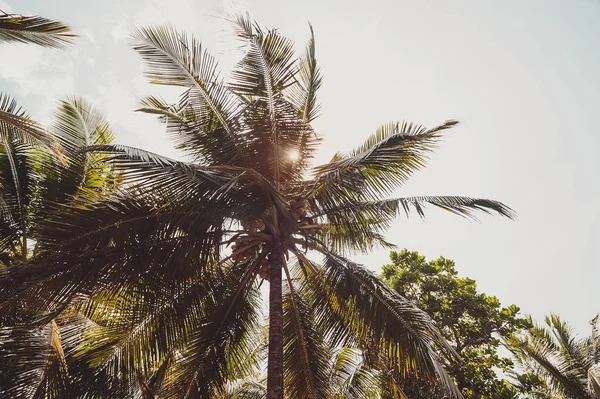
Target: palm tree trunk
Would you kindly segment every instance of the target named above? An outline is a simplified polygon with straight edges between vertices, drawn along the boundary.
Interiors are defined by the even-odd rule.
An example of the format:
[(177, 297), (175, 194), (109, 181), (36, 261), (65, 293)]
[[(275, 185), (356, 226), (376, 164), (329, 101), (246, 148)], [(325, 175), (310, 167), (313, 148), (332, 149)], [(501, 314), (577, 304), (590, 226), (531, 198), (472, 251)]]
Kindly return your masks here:
[(283, 252), (282, 247), (280, 242), (276, 242), (272, 251), (269, 257), (269, 279), (270, 283), (269, 304), (269, 333), (268, 356), (267, 397), (267, 399), (283, 399), (284, 395), (283, 384), (283, 318), (282, 295), (282, 282)]
[[(21, 256), (23, 261), (27, 261), (27, 234), (25, 230), (23, 231), (22, 240), (22, 252)], [(23, 227), (24, 229), (26, 228), (24, 227)]]

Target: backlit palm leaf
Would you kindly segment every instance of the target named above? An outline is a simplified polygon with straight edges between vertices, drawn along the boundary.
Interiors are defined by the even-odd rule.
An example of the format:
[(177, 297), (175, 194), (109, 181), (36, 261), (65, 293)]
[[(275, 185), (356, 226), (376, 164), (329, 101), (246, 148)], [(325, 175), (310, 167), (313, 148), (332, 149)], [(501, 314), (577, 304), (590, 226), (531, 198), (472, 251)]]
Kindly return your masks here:
[(286, 349), (284, 357), (284, 374), (286, 391), (289, 396), (301, 399), (317, 399), (330, 397), (330, 389), (328, 375), (328, 363), (330, 356), (321, 331), (313, 315), (310, 306), (298, 292), (289, 293), (284, 296), (284, 345)]
[[(42, 328), (33, 326), (7, 327), (0, 327), (0, 352), (5, 362), (0, 370), (0, 396), (14, 398), (60, 398), (68, 396), (70, 382), (65, 357), (61, 343), (59, 328), (54, 320)], [(15, 358), (13, 353), (18, 353), (19, 357)]]
[(64, 157), (60, 152), (60, 146), (54, 137), (45, 129), (36, 122), (29, 118), (25, 111), (17, 105), (16, 100), (5, 94), (0, 93), (0, 136), (5, 141), (10, 142), (17, 141), (36, 146), (41, 145), (46, 147), (53, 151), (55, 155), (59, 157), (64, 162)]
[(525, 370), (538, 376), (545, 381), (553, 396), (562, 399), (572, 398), (591, 399), (599, 398), (594, 386), (594, 360), (591, 351), (591, 339), (576, 339), (569, 326), (556, 315), (551, 315), (546, 320), (546, 327), (535, 326), (524, 337), (514, 336), (508, 340), (509, 348), (516, 356), (519, 363)]
[(459, 391), (446, 374), (433, 347), (434, 344), (443, 345), (449, 353), (453, 353), (452, 349), (446, 345), (429, 316), (389, 288), (369, 271), (361, 266), (325, 251), (326, 256), (322, 271), (316, 269), (311, 286), (314, 290), (314, 296), (319, 299), (320, 314), (322, 318), (333, 318), (321, 321), (331, 329), (329, 333), (335, 336), (345, 336), (367, 349), (375, 348), (378, 352), (385, 353), (396, 371), (404, 375), (420, 374), (421, 378), (438, 378), (442, 380), (448, 396), (457, 398), (461, 397)]
[(72, 42), (75, 36), (71, 31), (69, 27), (61, 22), (52, 20), (37, 16), (25, 16), (13, 14), (2, 14), (0, 11), (0, 42), (16, 42), (36, 44), (45, 47), (64, 47)]
[(297, 171), (293, 164), (287, 161), (286, 154), (296, 150), (301, 156), (300, 160), (310, 156), (314, 146), (306, 138), (312, 136), (312, 130), (307, 128), (307, 123), (298, 117), (303, 112), (284, 98), (284, 91), (296, 83), (296, 77), (298, 70), (292, 42), (275, 30), (264, 31), (246, 15), (240, 14), (234, 17), (234, 23), (238, 37), (242, 40), (246, 47), (246, 54), (233, 73), (232, 90), (246, 101), (244, 117), (248, 129), (244, 133), (252, 153), (262, 152), (263, 158), (266, 154), (266, 162), (254, 162), (253, 167), (270, 180), (275, 182), (276, 187), (297, 177)]
[(203, 49), (199, 41), (168, 26), (156, 26), (158, 27), (143, 28), (134, 32), (134, 48), (142, 57), (146, 63), (146, 74), (153, 83), (164, 85), (180, 86), (186, 89), (178, 108), (192, 112), (196, 117), (197, 123), (195, 131), (190, 134), (208, 139), (213, 138), (214, 146), (207, 151), (214, 163), (244, 166), (245, 155), (239, 145), (235, 130), (235, 123), (231, 115), (236, 105), (231, 94), (219, 76), (217, 63), (209, 53)]
[(441, 136), (441, 132), (456, 125), (457, 121), (448, 121), (442, 125), (431, 129), (405, 122), (399, 123), (391, 123), (382, 126), (361, 146), (346, 156), (340, 155), (335, 157), (330, 163), (314, 168), (315, 179), (311, 183), (311, 190), (308, 194), (320, 202), (327, 203), (344, 203), (344, 201), (377, 200), (383, 195), (389, 195), (392, 190), (402, 184), (416, 171), (423, 168), (428, 155), (434, 148)]
[(367, 366), (363, 355), (360, 351), (352, 348), (341, 348), (335, 355), (332, 360), (330, 382), (333, 387), (334, 391), (333, 397), (337, 399), (347, 398), (350, 399), (362, 399), (379, 398), (380, 390), (380, 379), (378, 373)]

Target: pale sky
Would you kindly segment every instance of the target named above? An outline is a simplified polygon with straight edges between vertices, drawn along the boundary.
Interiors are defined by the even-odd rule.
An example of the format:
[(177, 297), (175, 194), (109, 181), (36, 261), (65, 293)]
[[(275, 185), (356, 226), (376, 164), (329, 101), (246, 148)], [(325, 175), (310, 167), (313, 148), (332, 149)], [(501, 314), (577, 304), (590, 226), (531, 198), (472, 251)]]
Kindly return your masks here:
[[(119, 142), (177, 157), (161, 126), (152, 116), (133, 113), (138, 98), (160, 91), (144, 81), (141, 59), (127, 44), (131, 27), (168, 22), (199, 36), (221, 61), (225, 75), (239, 55), (230, 40), (230, 29), (219, 16), (226, 10), (247, 10), (263, 25), (278, 28), (302, 49), (308, 36), (308, 20), (314, 25), (318, 58), (325, 79), (320, 95), (323, 113), (314, 126), (325, 138), (318, 161), (326, 161), (335, 151), (350, 151), (385, 122), (404, 119), (432, 126), (454, 117), (463, 123), (448, 133), (426, 169), (416, 175), (397, 195), (453, 194), (492, 198), (505, 202), (520, 214), (516, 222), (484, 215), (477, 224), (431, 208), (426, 220), (400, 218), (388, 235), (390, 241), (433, 258), (442, 255), (456, 260), (459, 274), (476, 279), (482, 292), (498, 296), (503, 304), (516, 304), (539, 320), (549, 311), (558, 312), (582, 333), (589, 333), (588, 321), (600, 310), (600, 261), (595, 251), (600, 241), (600, 165), (597, 114), (600, 108), (600, 0), (410, 1), (391, 0), (349, 1), (308, 0), (301, 2), (254, 0), (239, 1), (185, 0), (84, 1), (80, 0), (0, 0), (1, 11), (40, 15), (67, 22), (80, 36), (75, 45), (64, 52), (14, 44), (0, 46), (0, 90), (13, 94), (36, 119), (50, 124), (56, 100), (75, 94), (84, 96), (106, 114)], [(389, 256), (384, 249), (356, 259), (378, 272)]]

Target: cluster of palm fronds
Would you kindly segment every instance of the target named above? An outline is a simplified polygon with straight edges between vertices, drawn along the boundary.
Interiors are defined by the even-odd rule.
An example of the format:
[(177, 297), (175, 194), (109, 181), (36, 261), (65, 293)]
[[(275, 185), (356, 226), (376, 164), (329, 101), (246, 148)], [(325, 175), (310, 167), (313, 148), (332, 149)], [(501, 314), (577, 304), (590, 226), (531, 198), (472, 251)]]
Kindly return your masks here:
[[(238, 15), (232, 21), (246, 51), (228, 84), (220, 77), (216, 61), (196, 39), (167, 26), (140, 29), (134, 33), (135, 48), (146, 63), (146, 74), (153, 83), (181, 87), (183, 93), (175, 105), (152, 96), (142, 100), (141, 111), (158, 115), (178, 147), (188, 154), (192, 162), (177, 161), (138, 149), (111, 143), (112, 135), (104, 119), (81, 99), (62, 102), (50, 134), (15, 109), (11, 100), (2, 101), (0, 112), (1, 231), (2, 271), (0, 275), (0, 396), (54, 398), (284, 398), (315, 398), (379, 398), (382, 383), (400, 399), (406, 378), (439, 379), (449, 398), (461, 396), (439, 362), (435, 347), (451, 351), (427, 315), (389, 288), (372, 273), (345, 257), (355, 251), (369, 251), (375, 244), (389, 245), (382, 235), (399, 213), (415, 210), (422, 217), (426, 203), (469, 218), (479, 211), (513, 217), (511, 209), (493, 200), (448, 196), (384, 199), (422, 167), (441, 135), (457, 123), (453, 120), (431, 129), (405, 122), (385, 124), (351, 154), (336, 154), (329, 163), (311, 168), (310, 162), (319, 141), (311, 125), (320, 110), (315, 96), (322, 82), (312, 36), (302, 57), (296, 58), (293, 43), (275, 30), (263, 30), (246, 15)], [(39, 18), (0, 16), (0, 38), (54, 46), (71, 39), (66, 26)], [(269, 328), (266, 332), (261, 315), (260, 286), (266, 279), (269, 285)], [(308, 251), (323, 257), (317, 263)]]
[(532, 398), (547, 399), (600, 399), (600, 338), (598, 334), (598, 316), (592, 322), (592, 335), (584, 338), (577, 338), (567, 323), (561, 320), (559, 316), (553, 314), (545, 319), (546, 326), (536, 326), (528, 331), (526, 335), (513, 337), (506, 342), (522, 368), (527, 372), (521, 382), (526, 384)]

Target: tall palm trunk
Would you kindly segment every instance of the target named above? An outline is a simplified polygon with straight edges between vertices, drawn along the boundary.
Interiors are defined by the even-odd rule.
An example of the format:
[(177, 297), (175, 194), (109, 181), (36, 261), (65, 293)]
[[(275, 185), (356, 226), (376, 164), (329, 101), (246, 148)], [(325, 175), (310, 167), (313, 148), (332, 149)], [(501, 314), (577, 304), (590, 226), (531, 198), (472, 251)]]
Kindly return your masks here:
[(282, 283), (283, 251), (281, 242), (275, 242), (274, 246), (269, 258), (270, 289), (269, 298), (269, 333), (268, 356), (267, 398), (268, 399), (283, 399), (284, 395), (283, 384), (283, 318), (282, 295)]

